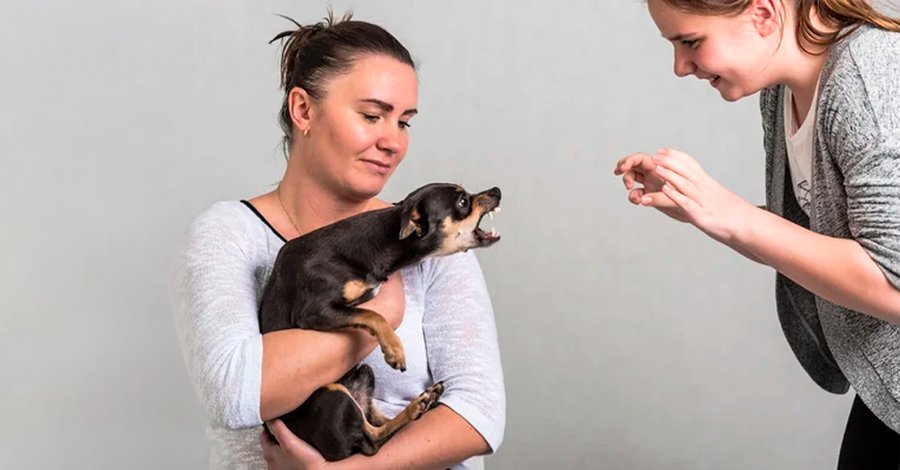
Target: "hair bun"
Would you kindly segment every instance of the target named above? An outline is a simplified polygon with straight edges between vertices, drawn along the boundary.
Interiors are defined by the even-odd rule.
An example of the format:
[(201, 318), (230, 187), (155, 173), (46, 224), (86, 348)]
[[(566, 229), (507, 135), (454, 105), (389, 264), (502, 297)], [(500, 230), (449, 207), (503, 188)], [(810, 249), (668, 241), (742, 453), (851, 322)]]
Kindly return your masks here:
[(281, 87), (285, 89), (291, 82), (291, 76), (300, 59), (302, 51), (313, 39), (317, 34), (342, 22), (349, 21), (353, 14), (349, 12), (342, 17), (340, 21), (335, 21), (333, 11), (329, 11), (328, 16), (318, 23), (307, 25), (302, 25), (295, 20), (285, 15), (277, 14), (279, 16), (295, 24), (298, 29), (281, 32), (268, 42), (270, 44), (279, 40), (283, 42), (283, 47), (281, 61)]

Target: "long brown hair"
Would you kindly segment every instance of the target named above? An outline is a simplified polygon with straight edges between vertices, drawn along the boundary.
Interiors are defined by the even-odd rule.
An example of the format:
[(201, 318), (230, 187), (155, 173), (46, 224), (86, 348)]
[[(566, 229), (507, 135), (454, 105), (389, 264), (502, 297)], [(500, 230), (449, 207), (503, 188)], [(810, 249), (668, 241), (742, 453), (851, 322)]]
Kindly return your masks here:
[[(878, 12), (868, 0), (796, 0), (797, 18), (797, 38), (802, 38), (811, 45), (827, 48), (855, 30), (859, 27), (866, 24), (891, 31), (900, 32), (900, 19)], [(755, 0), (662, 0), (675, 9), (689, 13), (697, 14), (730, 16), (743, 13)], [(812, 11), (816, 12), (829, 31), (820, 31), (812, 22)], [(812, 54), (802, 41), (800, 45), (803, 50)], [(781, 0), (783, 5), (786, 0)]]

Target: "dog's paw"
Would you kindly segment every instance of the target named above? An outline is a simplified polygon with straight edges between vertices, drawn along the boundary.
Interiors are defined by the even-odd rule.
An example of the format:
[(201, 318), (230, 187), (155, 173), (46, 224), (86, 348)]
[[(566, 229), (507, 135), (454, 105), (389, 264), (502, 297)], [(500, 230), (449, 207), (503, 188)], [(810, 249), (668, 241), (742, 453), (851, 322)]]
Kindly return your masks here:
[(442, 382), (439, 382), (430, 387), (425, 391), (428, 395), (428, 410), (434, 409), (439, 404), (439, 398), (443, 395), (444, 389)]
[(423, 394), (416, 398), (407, 409), (407, 411), (409, 414), (409, 419), (412, 421), (418, 420), (422, 415), (430, 409), (431, 404), (428, 398), (427, 393), (423, 393)]
[(405, 372), (406, 366), (405, 354), (402, 346), (398, 347), (392, 347), (388, 346), (383, 348), (383, 354), (388, 365), (395, 369)]
[(436, 407), (439, 399), (443, 393), (444, 389), (442, 382), (438, 382), (429, 388), (414, 400), (410, 408), (411, 414), (410, 418), (413, 420), (417, 420), (426, 412)]
[(427, 394), (429, 399), (431, 403), (430, 407), (433, 408), (437, 406), (439, 398), (441, 397), (445, 389), (442, 382), (439, 382), (426, 389), (425, 394)]

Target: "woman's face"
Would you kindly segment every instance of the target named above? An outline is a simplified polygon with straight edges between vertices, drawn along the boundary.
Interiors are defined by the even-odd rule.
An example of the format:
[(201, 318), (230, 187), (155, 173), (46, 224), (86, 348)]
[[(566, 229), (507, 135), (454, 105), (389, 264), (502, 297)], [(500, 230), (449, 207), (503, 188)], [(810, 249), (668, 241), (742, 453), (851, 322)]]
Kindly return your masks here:
[(378, 194), (407, 153), (409, 120), (417, 113), (418, 86), (416, 74), (412, 67), (386, 55), (367, 55), (358, 58), (349, 72), (332, 78), (326, 85), (324, 99), (313, 102), (310, 112), (308, 136), (303, 137), (294, 130), (304, 146), (303, 154), (315, 178), (343, 197), (359, 200), (371, 198)]
[(671, 41), (674, 47), (674, 71), (678, 77), (693, 75), (702, 80), (708, 80), (726, 101), (733, 101), (751, 95), (773, 83), (772, 73), (769, 68), (780, 41), (780, 28), (774, 1), (755, 1), (743, 12), (734, 16), (722, 16), (690, 14), (673, 8), (663, 0), (648, 0), (648, 9), (662, 36)]

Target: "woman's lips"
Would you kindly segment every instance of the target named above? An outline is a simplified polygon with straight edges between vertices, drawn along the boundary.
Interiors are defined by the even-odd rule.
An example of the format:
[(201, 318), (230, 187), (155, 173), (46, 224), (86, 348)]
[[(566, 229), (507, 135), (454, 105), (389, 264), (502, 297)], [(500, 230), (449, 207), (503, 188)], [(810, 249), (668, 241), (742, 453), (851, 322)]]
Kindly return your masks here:
[(372, 171), (381, 175), (386, 175), (390, 170), (390, 164), (386, 163), (375, 160), (367, 159), (363, 159), (364, 164)]

